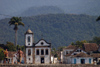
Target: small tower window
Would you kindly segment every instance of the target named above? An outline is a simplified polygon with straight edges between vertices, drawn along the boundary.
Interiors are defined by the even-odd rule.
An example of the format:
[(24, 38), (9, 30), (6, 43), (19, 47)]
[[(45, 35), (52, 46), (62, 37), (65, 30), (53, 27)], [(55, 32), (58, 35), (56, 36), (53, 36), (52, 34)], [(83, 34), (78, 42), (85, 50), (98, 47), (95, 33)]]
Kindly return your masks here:
[(47, 48), (45, 52), (46, 54), (47, 56), (48, 54), (48, 50)]
[(31, 55), (31, 50), (29, 48), (28, 53), (28, 55)]
[(39, 55), (39, 49), (36, 50), (36, 55)]
[(30, 42), (30, 36), (28, 36), (28, 42)]
[(41, 49), (41, 55), (44, 55), (44, 51), (45, 50)]

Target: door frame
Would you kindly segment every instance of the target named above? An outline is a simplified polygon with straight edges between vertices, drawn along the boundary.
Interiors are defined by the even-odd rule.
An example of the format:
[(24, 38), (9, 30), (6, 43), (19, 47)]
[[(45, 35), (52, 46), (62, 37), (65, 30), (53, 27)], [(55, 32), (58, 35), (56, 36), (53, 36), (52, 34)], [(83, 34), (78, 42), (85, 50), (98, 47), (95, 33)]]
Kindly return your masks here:
[[(45, 62), (45, 58), (43, 57), (40, 57), (40, 62), (42, 64), (46, 63)], [(42, 60), (42, 58), (44, 58), (44, 63), (41, 62)]]
[(81, 64), (85, 64), (85, 59), (81, 59)]

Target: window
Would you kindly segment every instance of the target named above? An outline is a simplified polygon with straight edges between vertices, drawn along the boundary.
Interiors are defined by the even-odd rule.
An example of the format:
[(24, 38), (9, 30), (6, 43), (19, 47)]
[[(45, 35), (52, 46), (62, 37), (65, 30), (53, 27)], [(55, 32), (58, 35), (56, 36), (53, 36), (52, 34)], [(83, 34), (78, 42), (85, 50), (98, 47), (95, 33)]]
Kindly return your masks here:
[(45, 43), (41, 42), (41, 46), (42, 45)]
[(36, 55), (39, 55), (39, 49), (36, 50)]
[(46, 55), (48, 55), (48, 49), (46, 49), (45, 53), (46, 51)]
[(74, 59), (74, 64), (76, 64), (76, 59)]
[(28, 36), (28, 42), (30, 42), (30, 36)]
[(81, 50), (79, 49), (75, 52), (81, 52)]
[(28, 53), (28, 55), (31, 55), (31, 50), (29, 48)]
[(44, 55), (44, 51), (45, 50), (41, 49), (41, 55)]
[(91, 64), (91, 59), (89, 59), (89, 64)]
[(66, 56), (68, 53), (68, 51), (66, 51)]
[(30, 58), (29, 59), (30, 61)]

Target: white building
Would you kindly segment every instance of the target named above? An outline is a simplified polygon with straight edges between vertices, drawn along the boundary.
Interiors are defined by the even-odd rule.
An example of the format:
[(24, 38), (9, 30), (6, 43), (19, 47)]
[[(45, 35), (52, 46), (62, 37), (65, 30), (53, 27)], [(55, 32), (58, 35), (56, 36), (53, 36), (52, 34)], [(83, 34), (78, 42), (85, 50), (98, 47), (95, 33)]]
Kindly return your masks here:
[(93, 62), (95, 58), (99, 58), (100, 56), (100, 54), (94, 53), (92, 53), (98, 50), (97, 44), (93, 43), (89, 44), (91, 43), (84, 43), (84, 49), (71, 45), (70, 45), (67, 47), (63, 49), (63, 55), (62, 53), (63, 58), (63, 60), (62, 58), (63, 63), (68, 64), (93, 64)]
[(36, 43), (34, 43), (34, 39), (33, 36), (34, 38), (33, 32), (29, 29), (28, 29), (25, 34), (25, 40), (26, 54), (26, 63), (29, 64), (29, 63), (34, 64), (43, 64), (41, 63), (46, 64), (50, 64), (51, 60), (51, 43), (48, 43), (46, 40), (42, 39), (40, 40)]

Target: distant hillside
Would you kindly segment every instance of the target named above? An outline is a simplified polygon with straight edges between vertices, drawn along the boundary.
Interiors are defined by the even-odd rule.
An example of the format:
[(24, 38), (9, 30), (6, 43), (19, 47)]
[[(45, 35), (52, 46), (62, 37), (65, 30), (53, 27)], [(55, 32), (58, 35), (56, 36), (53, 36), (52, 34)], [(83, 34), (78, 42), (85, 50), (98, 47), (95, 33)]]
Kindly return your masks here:
[[(53, 14), (57, 13), (61, 13), (63, 12), (67, 14), (85, 14), (95, 16), (99, 16), (100, 14), (100, 0), (51, 0), (53, 1), (49, 0), (29, 0), (31, 1), (27, 0), (9, 0), (9, 1), (7, 0), (3, 1), (5, 0), (1, 0), (0, 3), (0, 14), (2, 14), (14, 16), (30, 16), (40, 14), (38, 15), (43, 14), (45, 14), (50, 13), (48, 14), (53, 13)], [(10, 16), (6, 16), (0, 15), (0, 19), (4, 18), (8, 18)]]
[[(23, 45), (24, 45), (24, 34), (27, 30), (28, 29), (28, 25), (30, 25), (30, 29), (34, 32), (34, 39), (36, 43), (39, 39), (43, 38), (42, 37), (41, 36), (43, 33), (43, 37), (46, 41), (51, 42), (53, 47), (63, 46), (67, 46), (68, 45), (72, 42), (74, 42), (78, 40), (90, 40), (95, 36), (100, 36), (100, 23), (95, 21), (95, 19), (98, 17), (85, 15), (80, 14), (82, 15), (65, 14), (50, 14), (48, 15), (42, 15), (30, 17), (23, 17), (22, 19), (25, 25), (25, 27), (23, 27), (19, 26), (18, 35), (18, 44)], [(13, 26), (10, 27), (8, 24), (9, 19), (4, 19), (0, 20), (0, 43), (6, 43), (6, 41), (9, 41), (14, 42), (14, 33)]]
[(53, 14), (64, 13), (64, 11), (59, 8), (55, 6), (44, 6), (40, 7), (33, 7), (29, 8), (18, 15), (19, 16), (32, 16), (44, 14)]

